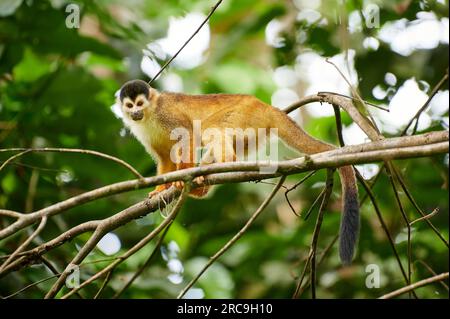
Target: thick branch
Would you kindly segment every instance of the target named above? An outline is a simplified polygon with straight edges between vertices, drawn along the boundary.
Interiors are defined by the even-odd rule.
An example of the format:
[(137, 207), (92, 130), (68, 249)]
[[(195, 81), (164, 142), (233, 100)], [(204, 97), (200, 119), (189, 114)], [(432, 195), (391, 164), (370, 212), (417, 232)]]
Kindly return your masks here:
[[(185, 189), (178, 198), (178, 200), (174, 207), (172, 208), (171, 212), (162, 223), (157, 226), (153, 231), (142, 239), (135, 245), (113, 262), (101, 271), (96, 274), (87, 280), (82, 283), (79, 287), (75, 288), (62, 297), (62, 299), (67, 298), (82, 288), (106, 273), (110, 273), (115, 267), (135, 253), (142, 248), (148, 243), (162, 231), (171, 224), (179, 212), (187, 196), (188, 191), (189, 190)], [(54, 296), (49, 293), (48, 296), (50, 297)], [(176, 193), (180, 194), (179, 189)]]
[(314, 102), (323, 102), (338, 106), (344, 109), (348, 113), (355, 123), (357, 123), (360, 127), (372, 141), (376, 141), (384, 138), (376, 131), (371, 122), (364, 117), (353, 104), (351, 99), (347, 98), (343, 96), (330, 93), (326, 92), (320, 92), (320, 93), (313, 95), (308, 96), (295, 103), (284, 109), (284, 112), (289, 113), (298, 108), (306, 104)]

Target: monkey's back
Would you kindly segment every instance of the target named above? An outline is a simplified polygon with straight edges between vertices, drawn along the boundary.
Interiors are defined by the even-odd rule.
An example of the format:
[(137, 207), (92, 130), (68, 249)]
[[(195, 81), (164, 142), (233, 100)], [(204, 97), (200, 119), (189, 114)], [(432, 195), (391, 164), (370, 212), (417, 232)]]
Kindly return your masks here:
[[(254, 97), (249, 95), (239, 94), (218, 94), (192, 95), (177, 93), (161, 93), (158, 103), (177, 109), (180, 112), (184, 114), (191, 120), (205, 120), (215, 114), (223, 112), (225, 113), (235, 110), (240, 112), (245, 111), (253, 113), (265, 107), (263, 103)], [(245, 114), (246, 116), (253, 114)]]

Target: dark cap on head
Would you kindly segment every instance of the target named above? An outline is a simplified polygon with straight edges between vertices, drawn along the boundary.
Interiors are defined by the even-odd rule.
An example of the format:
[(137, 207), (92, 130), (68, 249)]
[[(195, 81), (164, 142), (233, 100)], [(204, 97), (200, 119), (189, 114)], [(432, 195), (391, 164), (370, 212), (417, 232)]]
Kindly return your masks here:
[(133, 80), (126, 82), (122, 87), (120, 91), (120, 99), (122, 102), (124, 98), (127, 97), (134, 101), (138, 95), (142, 94), (146, 96), (146, 98), (149, 94), (149, 91), (150, 87), (145, 81), (139, 80)]

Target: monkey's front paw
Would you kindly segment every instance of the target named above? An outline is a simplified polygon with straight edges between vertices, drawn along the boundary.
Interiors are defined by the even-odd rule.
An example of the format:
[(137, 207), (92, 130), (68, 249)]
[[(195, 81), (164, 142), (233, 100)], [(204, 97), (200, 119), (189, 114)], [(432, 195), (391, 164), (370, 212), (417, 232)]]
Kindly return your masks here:
[(193, 179), (194, 183), (195, 183), (199, 185), (200, 185), (204, 184), (205, 180), (205, 176), (199, 176), (195, 178), (194, 177), (194, 181)]
[(184, 187), (184, 181), (175, 181), (173, 184), (176, 188), (181, 189), (185, 188)]

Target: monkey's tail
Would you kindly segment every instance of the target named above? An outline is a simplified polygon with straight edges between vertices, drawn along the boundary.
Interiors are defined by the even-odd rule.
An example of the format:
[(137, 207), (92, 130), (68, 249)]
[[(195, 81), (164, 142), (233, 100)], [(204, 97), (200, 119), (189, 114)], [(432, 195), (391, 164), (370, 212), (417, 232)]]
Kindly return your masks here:
[[(341, 181), (342, 188), (343, 204), (339, 238), (339, 251), (341, 262), (345, 265), (350, 264), (352, 260), (357, 240), (358, 240), (360, 223), (359, 211), (358, 192), (355, 172), (352, 166), (345, 166), (338, 169)], [(326, 143), (316, 139), (305, 132), (290, 118), (281, 111), (277, 110), (275, 116), (278, 120), (279, 125), (278, 130), (279, 137), (287, 144), (300, 152), (307, 154), (313, 154), (330, 150), (335, 149), (335, 146)]]
[(352, 261), (357, 240), (359, 236), (360, 221), (359, 210), (358, 192), (355, 173), (352, 166), (345, 166), (340, 168), (339, 167), (339, 172), (341, 180), (343, 197), (343, 205), (339, 236), (339, 253), (341, 261), (344, 265), (349, 265)]

